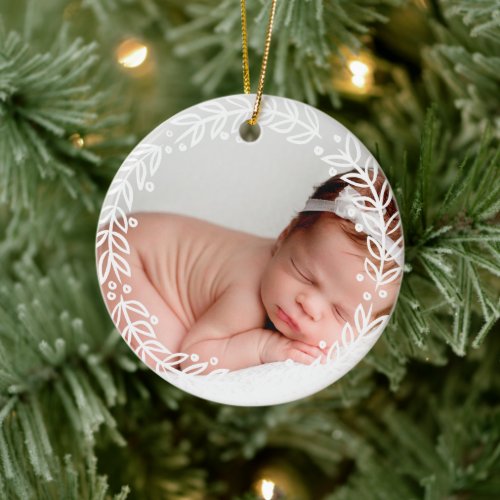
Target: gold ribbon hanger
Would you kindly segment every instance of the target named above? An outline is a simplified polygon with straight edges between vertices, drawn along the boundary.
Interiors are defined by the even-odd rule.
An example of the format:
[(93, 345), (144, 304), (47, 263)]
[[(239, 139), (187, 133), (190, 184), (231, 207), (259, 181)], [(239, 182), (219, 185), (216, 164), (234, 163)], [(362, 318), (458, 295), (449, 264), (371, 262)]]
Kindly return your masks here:
[[(262, 96), (268, 57), (271, 41), (272, 30), (277, 0), (272, 0), (271, 10), (267, 29), (265, 45), (260, 74), (257, 93), (252, 116), (247, 122), (248, 124), (253, 126), (257, 123), (257, 119), (260, 112)], [(241, 0), (242, 41), (243, 76), (245, 94), (250, 94), (250, 75), (248, 59), (246, 8), (245, 0)]]

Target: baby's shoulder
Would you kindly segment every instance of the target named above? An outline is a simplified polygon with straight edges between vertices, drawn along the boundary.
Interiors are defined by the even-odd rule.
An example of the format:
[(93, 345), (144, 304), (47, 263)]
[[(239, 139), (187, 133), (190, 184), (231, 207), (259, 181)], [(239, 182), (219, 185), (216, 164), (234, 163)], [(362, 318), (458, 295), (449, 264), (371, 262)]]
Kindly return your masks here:
[(198, 241), (204, 241), (207, 239), (208, 229), (207, 225), (204, 221), (192, 217), (174, 213), (166, 212), (134, 212), (130, 214), (129, 219), (134, 224), (129, 223), (129, 230), (126, 238), (137, 247), (142, 247), (146, 248), (154, 245), (156, 249), (161, 249), (166, 246), (191, 246)]
[(235, 333), (249, 330), (255, 328), (262, 327), (266, 318), (266, 313), (263, 305), (260, 299), (260, 291), (250, 283), (239, 282), (231, 284), (218, 299), (220, 306), (225, 312), (225, 318), (228, 323), (229, 330)]
[(139, 211), (128, 214), (128, 217), (132, 217), (136, 221), (134, 225), (135, 226), (150, 230), (155, 227), (164, 229), (169, 228), (175, 228), (186, 227), (186, 225), (199, 225), (202, 221), (193, 217), (170, 212), (144, 211)]

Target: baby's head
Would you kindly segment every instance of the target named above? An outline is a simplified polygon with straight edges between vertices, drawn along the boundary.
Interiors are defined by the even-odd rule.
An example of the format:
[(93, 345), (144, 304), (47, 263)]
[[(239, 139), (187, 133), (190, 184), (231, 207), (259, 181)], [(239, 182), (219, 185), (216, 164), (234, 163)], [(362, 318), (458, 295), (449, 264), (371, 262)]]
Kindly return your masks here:
[[(372, 319), (390, 313), (396, 300), (402, 272), (393, 282), (377, 287), (376, 282), (365, 272), (364, 263), (367, 257), (378, 267), (381, 263), (370, 255), (367, 245), (367, 233), (362, 230), (342, 212), (345, 217), (316, 208), (298, 213), (280, 234), (272, 250), (272, 257), (264, 270), (261, 285), (261, 298), (269, 318), (280, 332), (291, 339), (298, 340), (314, 346), (329, 346), (339, 337), (346, 320), (354, 326), (354, 313), (358, 304), (363, 303), (366, 311), (372, 302)], [(353, 186), (342, 179), (343, 173), (331, 178), (316, 188), (310, 199), (328, 200), (332, 202), (340, 196), (338, 204), (351, 189), (355, 189), (356, 194), (374, 198), (370, 189)], [(389, 225), (390, 240), (397, 241), (401, 236), (397, 208), (392, 198), (384, 214), (384, 223)], [(385, 202), (389, 194), (388, 189), (382, 194), (383, 174), (379, 173), (373, 185)], [(383, 272), (399, 266), (393, 259), (384, 263)]]

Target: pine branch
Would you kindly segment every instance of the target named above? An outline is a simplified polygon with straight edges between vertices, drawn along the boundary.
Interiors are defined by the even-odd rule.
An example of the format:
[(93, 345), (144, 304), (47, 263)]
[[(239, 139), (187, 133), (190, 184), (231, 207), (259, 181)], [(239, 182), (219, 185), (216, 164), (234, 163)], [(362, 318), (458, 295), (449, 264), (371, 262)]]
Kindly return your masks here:
[[(95, 285), (89, 286), (89, 270), (79, 266), (55, 269), (43, 276), (35, 265), (27, 259), (14, 264), (17, 282), (9, 282), (5, 274), (0, 289), (0, 402), (1, 482), (11, 498), (51, 498), (55, 491), (67, 491), (69, 498), (82, 498), (87, 490), (88, 498), (101, 498), (108, 489), (104, 478), (95, 476), (95, 465), (89, 472), (72, 470), (73, 460), (87, 459), (93, 461), (96, 431), (103, 425), (110, 439), (121, 447), (125, 443), (108, 408), (123, 402), (123, 390), (120, 386), (121, 371), (114, 370), (108, 358), (112, 356), (121, 369), (134, 369), (136, 365), (116, 347), (119, 336), (114, 333), (103, 340), (100, 326), (103, 322), (104, 311), (99, 319), (88, 299), (98, 293)], [(61, 457), (69, 452), (73, 459), (62, 466)], [(125, 498), (125, 488), (117, 498)]]
[[(328, 496), (328, 500), (372, 498), (369, 492), (376, 492), (378, 498), (390, 500), (404, 498), (485, 498), (497, 495), (499, 485), (497, 477), (500, 470), (500, 455), (498, 418), (499, 414), (495, 399), (491, 397), (499, 388), (495, 367), (498, 357), (500, 344), (492, 338), (476, 358), (467, 362), (456, 360), (445, 368), (418, 367), (422, 374), (417, 385), (404, 387), (397, 403), (388, 395), (378, 394), (378, 400), (373, 399), (362, 407), (368, 410), (366, 414), (352, 417), (352, 425), (363, 439), (366, 449), (364, 453), (355, 452), (351, 455), (356, 464), (345, 485)], [(347, 448), (352, 438), (351, 434), (342, 435), (337, 446)]]
[[(371, 24), (387, 21), (385, 14), (389, 7), (401, 4), (401, 0), (386, 0), (379, 2), (377, 10), (373, 9), (372, 0), (322, 2), (315, 0), (293, 0), (277, 3), (269, 68), (270, 73), (266, 81), (266, 93), (282, 95), (316, 104), (319, 95), (328, 95), (334, 105), (339, 105), (339, 96), (331, 85), (331, 58), (333, 54), (340, 56), (340, 49), (346, 47), (355, 53), (361, 48), (360, 35), (367, 33)], [(232, 0), (218, 2), (208, 1), (185, 4), (185, 12), (190, 21), (169, 31), (166, 35), (168, 41), (176, 44), (173, 52), (178, 56), (191, 58), (198, 69), (193, 77), (193, 82), (199, 85), (205, 96), (224, 91), (237, 94), (242, 87), (242, 75), (234, 70), (241, 67), (241, 26), (240, 11)], [(257, 2), (247, 2), (247, 20), (251, 77), (254, 87), (260, 67), (271, 0), (261, 0), (262, 8), (257, 12)], [(228, 87), (227, 80), (234, 82)]]
[(43, 185), (64, 187), (73, 199), (77, 199), (88, 211), (96, 211), (99, 205), (98, 183), (105, 171), (101, 152), (121, 144), (130, 144), (130, 136), (116, 143), (108, 142), (102, 134), (107, 133), (118, 124), (126, 122), (124, 116), (108, 117), (106, 112), (112, 91), (95, 93), (96, 84), (103, 75), (104, 67), (97, 67), (96, 43), (85, 45), (80, 38), (69, 43), (67, 26), (61, 29), (53, 46), (48, 52), (38, 53), (15, 32), (7, 33), (0, 25), (0, 115), (2, 119), (0, 126), (0, 173), (3, 179), (0, 189), (0, 202), (9, 204), (13, 210), (24, 208), (33, 210), (37, 191)]
[(498, 3), (494, 0), (482, 0), (478, 2), (468, 2), (464, 0), (441, 0), (446, 24), (433, 23), (433, 27), (439, 42), (424, 52), (425, 61), (441, 78), (452, 94), (456, 107), (461, 111), (465, 123), (470, 122), (480, 130), (484, 130), (489, 125), (495, 132), (496, 137), (500, 137), (500, 101), (498, 89), (500, 85), (500, 29), (500, 17), (498, 13)]
[(472, 3), (467, 0), (441, 0), (445, 9), (445, 13), (450, 17), (456, 15), (461, 16), (464, 23), (467, 27), (471, 27), (470, 34), (471, 37), (481, 37), (491, 39), (496, 43), (500, 43), (500, 36), (498, 28), (500, 28), (500, 17), (498, 9), (498, 3), (493, 0), (482, 0)]
[(45, 268), (56, 268), (60, 267), (69, 260), (85, 260), (93, 251), (93, 242), (95, 238), (96, 221), (94, 216), (87, 212), (82, 213), (81, 206), (75, 202), (63, 186), (52, 187), (46, 186), (40, 186), (36, 193), (35, 198), (31, 200), (35, 209), (31, 211), (25, 210), (21, 207), (15, 207), (11, 210), (6, 206), (0, 207), (0, 269), (4, 278), (12, 277), (12, 262), (23, 256), (34, 258), (43, 263)]
[[(432, 169), (433, 134), (432, 130), (435, 117), (430, 113), (422, 143), (422, 151), (415, 189), (407, 192), (406, 197), (414, 196), (415, 202), (403, 223), (409, 240), (407, 261), (415, 271), (422, 273), (422, 278), (434, 284), (436, 296), (429, 298), (429, 303), (437, 301), (440, 294), (448, 305), (440, 312), (453, 314), (452, 336), (446, 339), (458, 355), (464, 355), (472, 333), (471, 316), (475, 311), (480, 316), (489, 330), (499, 318), (498, 297), (492, 298), (492, 292), (489, 287), (495, 277), (500, 276), (500, 268), (494, 254), (490, 258), (485, 251), (492, 244), (498, 244), (500, 236), (493, 231), (498, 220), (499, 209), (498, 198), (500, 186), (498, 145), (486, 134), (478, 152), (472, 162), (465, 160), (461, 165), (454, 180), (444, 195), (438, 191), (439, 184), (434, 182), (435, 192), (431, 198), (426, 195), (426, 187), (437, 175)], [(474, 289), (481, 304), (480, 312), (475, 306), (472, 293)], [(412, 324), (412, 332), (418, 327), (418, 321), (405, 321)], [(476, 347), (480, 344), (477, 335), (472, 345)], [(435, 206), (439, 207), (435, 214), (430, 211)], [(423, 338), (415, 336), (418, 345)], [(482, 329), (481, 338), (488, 332)], [(438, 199), (444, 199), (440, 208)], [(412, 282), (412, 272), (407, 279)], [(488, 184), (488, 193), (484, 192)]]
[(167, 33), (172, 27), (172, 20), (182, 18), (181, 8), (185, 4), (180, 0), (83, 0), (77, 4), (71, 6), (75, 18), (88, 13), (92, 19), (91, 23), (97, 28), (95, 36), (100, 39), (106, 39), (110, 34), (110, 30), (117, 32), (111, 36), (112, 43), (116, 41), (116, 35), (121, 38), (124, 33), (134, 33), (137, 37), (141, 31), (144, 39), (152, 39), (151, 35), (157, 31)]

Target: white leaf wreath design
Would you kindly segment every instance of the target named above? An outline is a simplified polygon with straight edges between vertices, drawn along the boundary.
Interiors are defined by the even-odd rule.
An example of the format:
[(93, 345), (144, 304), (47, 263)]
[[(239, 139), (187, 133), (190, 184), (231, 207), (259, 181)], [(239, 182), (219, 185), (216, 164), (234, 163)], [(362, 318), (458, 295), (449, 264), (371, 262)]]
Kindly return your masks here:
[[(154, 143), (161, 134), (155, 134), (147, 144), (139, 144), (125, 161), (109, 189), (99, 220), (99, 227), (105, 225), (105, 229), (99, 229), (96, 238), (96, 248), (105, 248), (100, 255), (97, 267), (100, 285), (109, 282), (111, 274), (124, 288), (123, 277), (131, 277), (131, 269), (125, 256), (130, 255), (130, 247), (125, 236), (134, 219), (128, 217), (119, 204), (123, 203), (130, 212), (132, 208), (134, 188), (142, 191), (148, 178), (153, 177), (161, 164), (163, 151), (161, 146)], [(385, 224), (383, 212), (392, 199), (392, 193), (386, 180), (379, 195), (373, 185), (378, 174), (378, 166), (371, 155), (361, 168), (361, 145), (352, 134), (346, 133), (344, 148), (338, 147), (336, 153), (322, 156), (321, 161), (336, 167), (356, 169), (341, 177), (351, 185), (370, 189), (373, 198), (363, 197), (363, 203), (358, 205), (362, 212), (364, 223), (385, 241), (385, 236), (397, 230), (401, 222), (389, 230), (397, 215), (396, 213)], [(208, 127), (210, 140), (218, 138), (224, 132), (235, 134), (251, 110), (251, 102), (242, 96), (231, 96), (223, 101), (230, 106), (226, 108), (221, 102), (213, 101), (195, 107), (198, 112), (181, 113), (168, 121), (179, 130), (174, 142), (189, 141), (189, 147), (196, 147), (204, 138)], [(171, 353), (164, 345), (157, 341), (151, 314), (139, 300), (125, 300), (123, 293), (118, 293), (117, 303), (112, 312), (112, 319), (118, 327), (123, 319), (125, 326), (121, 333), (130, 346), (132, 336), (138, 345), (136, 352), (144, 362), (147, 357), (155, 361), (157, 373), (178, 372), (175, 368), (188, 358), (187, 353)], [(316, 138), (320, 138), (318, 117), (311, 107), (303, 106), (305, 116), (301, 118), (297, 105), (292, 100), (267, 98), (262, 110), (260, 123), (277, 133), (285, 135), (288, 142), (299, 145), (306, 144)], [(385, 315), (371, 321), (372, 304), (366, 312), (360, 303), (355, 310), (354, 328), (349, 322), (345, 323), (340, 336), (341, 343), (334, 342), (328, 352), (328, 360), (338, 360), (347, 352), (341, 348), (353, 347), (363, 339), (377, 335), (389, 316)], [(399, 267), (383, 273), (384, 263), (394, 258), (375, 239), (369, 237), (366, 242), (369, 252), (378, 265), (366, 257), (364, 266), (368, 276), (380, 286), (395, 280), (403, 270)], [(195, 363), (181, 373), (193, 375), (204, 374), (209, 362), (196, 363), (197, 359), (192, 354), (191, 359)], [(207, 376), (213, 377), (229, 373), (228, 369), (216, 369)], [(135, 312), (145, 319), (130, 321), (129, 312)], [(284, 102), (283, 108), (279, 107), (278, 102)], [(402, 237), (395, 244), (401, 243)]]

